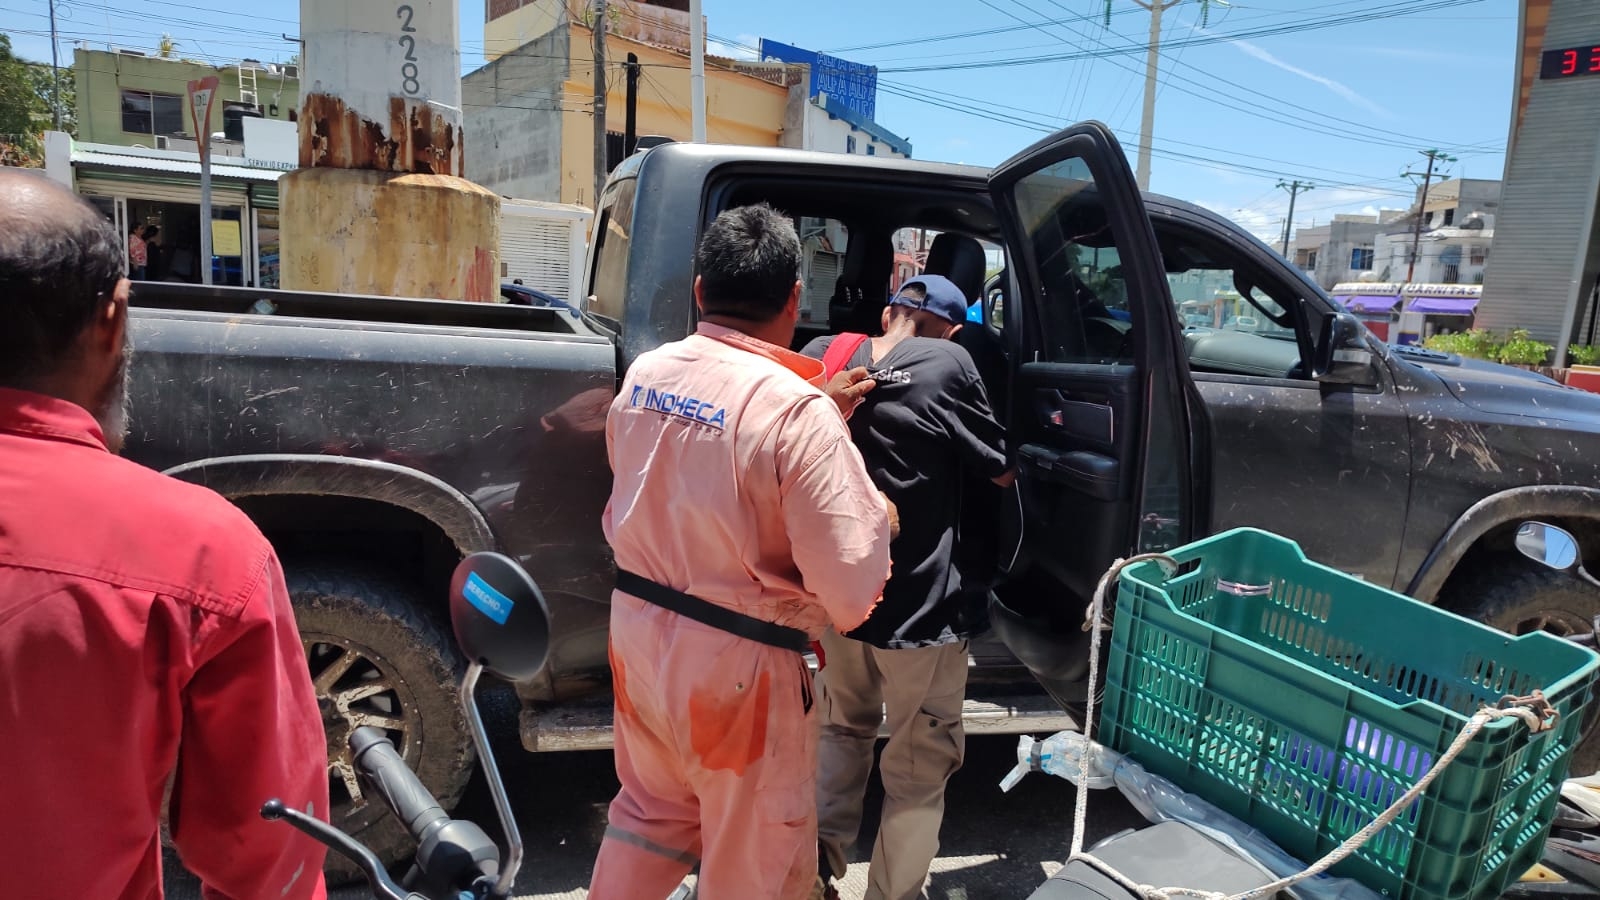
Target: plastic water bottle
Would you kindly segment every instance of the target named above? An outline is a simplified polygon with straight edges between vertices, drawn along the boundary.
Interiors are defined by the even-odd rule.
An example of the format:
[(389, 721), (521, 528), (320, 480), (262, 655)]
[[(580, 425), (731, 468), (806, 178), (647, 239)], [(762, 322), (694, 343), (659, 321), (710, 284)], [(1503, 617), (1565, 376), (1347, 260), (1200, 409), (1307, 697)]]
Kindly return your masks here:
[[(1115, 758), (1119, 756), (1075, 731), (1061, 731), (1040, 741), (1028, 736), (1020, 737), (1017, 751), (1018, 763), (1000, 783), (1001, 790), (1008, 792), (1029, 772), (1040, 771), (1065, 779), (1081, 788), (1100, 789), (1114, 786)], [(1084, 755), (1088, 756), (1088, 776), (1086, 784), (1078, 784)]]

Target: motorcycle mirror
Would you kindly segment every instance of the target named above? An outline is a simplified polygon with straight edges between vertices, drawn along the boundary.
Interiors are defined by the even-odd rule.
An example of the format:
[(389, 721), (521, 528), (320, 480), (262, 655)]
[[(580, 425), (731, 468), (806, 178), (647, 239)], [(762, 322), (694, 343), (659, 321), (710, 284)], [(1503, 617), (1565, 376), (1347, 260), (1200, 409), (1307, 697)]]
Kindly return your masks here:
[(450, 615), (457, 643), (468, 661), (482, 664), (484, 669), (508, 681), (525, 681), (534, 677), (544, 666), (549, 650), (550, 620), (547, 604), (536, 583), (518, 563), (502, 554), (487, 551), (470, 554), (456, 566), (450, 586)]
[(1576, 539), (1568, 532), (1560, 528), (1543, 522), (1529, 521), (1520, 526), (1515, 538), (1515, 546), (1522, 554), (1539, 563), (1560, 571), (1573, 571), (1579, 567), (1578, 545)]

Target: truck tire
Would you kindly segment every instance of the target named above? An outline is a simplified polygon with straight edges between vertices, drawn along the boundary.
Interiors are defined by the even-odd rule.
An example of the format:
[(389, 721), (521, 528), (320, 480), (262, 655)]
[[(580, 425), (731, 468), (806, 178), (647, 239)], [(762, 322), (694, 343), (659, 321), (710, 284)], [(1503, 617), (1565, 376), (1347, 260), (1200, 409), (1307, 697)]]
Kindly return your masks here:
[[(1600, 593), (1570, 574), (1545, 568), (1512, 553), (1486, 555), (1467, 563), (1450, 579), (1438, 602), (1443, 607), (1516, 636), (1540, 629), (1560, 637), (1592, 631), (1594, 615), (1600, 614)], [(1572, 778), (1592, 774), (1600, 767), (1600, 712), (1592, 699), (1583, 736), (1573, 756), (1570, 771)]]
[[(373, 850), (389, 866), (416, 849), (407, 831), (378, 798), (364, 794), (350, 762), (348, 735), (355, 727), (372, 724), (385, 730), (410, 766), (447, 811), (455, 807), (467, 783), (475, 757), (466, 720), (456, 699), (463, 666), (447, 627), (427, 611), (430, 606), (414, 587), (368, 569), (337, 562), (286, 563), (286, 579), (328, 738), (331, 823)], [(339, 853), (329, 851), (325, 867), (330, 884), (341, 884), (360, 877), (360, 871)]]

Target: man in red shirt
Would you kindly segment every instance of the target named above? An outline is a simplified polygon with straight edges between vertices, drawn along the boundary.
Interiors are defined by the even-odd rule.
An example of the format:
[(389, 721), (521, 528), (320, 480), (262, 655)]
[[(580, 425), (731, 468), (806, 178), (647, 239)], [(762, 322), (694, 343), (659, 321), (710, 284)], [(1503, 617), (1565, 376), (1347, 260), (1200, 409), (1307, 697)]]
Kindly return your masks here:
[(322, 847), (285, 824), (260, 820), (259, 807), (272, 796), (324, 818), (328, 809), (327, 755), (321, 722), (278, 562), (268, 542), (242, 513), (212, 492), (167, 478), (116, 456), (125, 432), (129, 284), (118, 234), (94, 209), (52, 182), (0, 168), (0, 778), (6, 786), (0, 825), (0, 858), (11, 895), (154, 900), (162, 895), (160, 825), (163, 792), (171, 784), (170, 826), (185, 865), (201, 879), (207, 898), (323, 898)]

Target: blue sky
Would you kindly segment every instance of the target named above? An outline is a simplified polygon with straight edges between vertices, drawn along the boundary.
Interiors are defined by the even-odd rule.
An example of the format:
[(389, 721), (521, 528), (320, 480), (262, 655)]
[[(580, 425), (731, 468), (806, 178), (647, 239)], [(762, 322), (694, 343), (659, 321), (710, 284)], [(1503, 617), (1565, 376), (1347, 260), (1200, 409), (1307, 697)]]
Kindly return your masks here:
[[(1164, 16), (1162, 65), (1156, 117), (1152, 189), (1211, 207), (1266, 235), (1278, 234), (1289, 202), (1279, 179), (1311, 180), (1318, 187), (1299, 198), (1296, 227), (1327, 221), (1334, 214), (1406, 206), (1411, 188), (1399, 173), (1422, 162), (1419, 150), (1437, 147), (1459, 157), (1452, 175), (1500, 178), (1513, 89), (1517, 0), (1214, 0), (1204, 26), (1198, 0), (1185, 0)], [(877, 121), (913, 141), (917, 157), (994, 165), (1053, 128), (1088, 117), (1109, 123), (1132, 155), (1137, 140), (1145, 54), (1098, 55), (1109, 49), (1147, 43), (1150, 17), (1131, 0), (1113, 0), (1109, 27), (1103, 0), (815, 0), (805, 4), (703, 0), (714, 51), (746, 56), (761, 36), (880, 67)], [(297, 32), (298, 1), (258, 0), (239, 13), (237, 0), (57, 0), (64, 59), (75, 40), (147, 49), (169, 32), (185, 54), (224, 62), (244, 57), (284, 60), (295, 50), (280, 34)], [(47, 0), (0, 0), (0, 26), (26, 58), (49, 59)], [(463, 66), (481, 65), (483, 0), (465, 0), (462, 7)], [(1027, 65), (996, 63), (1041, 57), (1056, 59)]]

